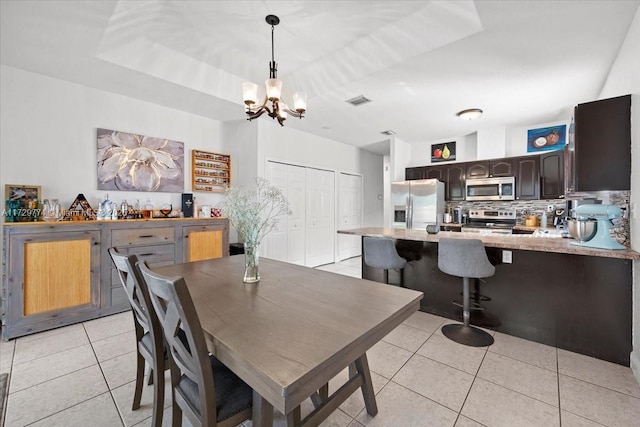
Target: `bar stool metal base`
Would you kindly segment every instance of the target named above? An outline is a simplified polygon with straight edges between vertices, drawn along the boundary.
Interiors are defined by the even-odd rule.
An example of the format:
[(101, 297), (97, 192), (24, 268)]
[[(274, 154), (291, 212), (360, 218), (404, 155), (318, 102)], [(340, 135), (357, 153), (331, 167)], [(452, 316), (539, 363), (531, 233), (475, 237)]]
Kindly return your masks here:
[(471, 326), (466, 326), (462, 324), (448, 324), (441, 328), (442, 332), (447, 338), (464, 345), (478, 347), (483, 347), (492, 345), (494, 341), (493, 337), (489, 334), (482, 330)]

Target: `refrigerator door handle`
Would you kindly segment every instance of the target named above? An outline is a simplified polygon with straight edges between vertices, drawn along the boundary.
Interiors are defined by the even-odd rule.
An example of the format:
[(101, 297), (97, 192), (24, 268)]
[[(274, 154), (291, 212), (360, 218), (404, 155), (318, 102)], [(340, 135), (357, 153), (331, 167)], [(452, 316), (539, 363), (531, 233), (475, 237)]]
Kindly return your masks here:
[(412, 229), (413, 225), (412, 223), (413, 221), (413, 199), (411, 196), (407, 197), (407, 222), (406, 220), (407, 229)]

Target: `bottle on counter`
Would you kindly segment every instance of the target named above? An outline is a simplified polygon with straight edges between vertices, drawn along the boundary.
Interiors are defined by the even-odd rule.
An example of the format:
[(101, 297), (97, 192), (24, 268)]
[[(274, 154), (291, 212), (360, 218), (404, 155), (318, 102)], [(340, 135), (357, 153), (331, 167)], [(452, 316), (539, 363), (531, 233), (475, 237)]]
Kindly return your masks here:
[(547, 228), (548, 219), (547, 217), (547, 213), (545, 212), (543, 212), (541, 218), (541, 225), (540, 223), (541, 228)]
[(151, 199), (147, 199), (147, 202), (143, 210), (142, 209), (142, 214), (143, 218), (152, 218), (153, 216), (153, 205)]

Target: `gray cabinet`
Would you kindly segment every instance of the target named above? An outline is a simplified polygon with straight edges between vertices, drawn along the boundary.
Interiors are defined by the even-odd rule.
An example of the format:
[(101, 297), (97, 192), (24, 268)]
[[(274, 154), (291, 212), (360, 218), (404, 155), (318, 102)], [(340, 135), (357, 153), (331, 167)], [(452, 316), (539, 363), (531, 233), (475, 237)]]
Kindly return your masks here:
[(173, 219), (98, 221), (7, 223), (3, 224), (2, 339), (9, 339), (129, 310), (130, 306), (108, 253), (108, 248), (116, 246), (121, 253), (133, 254), (155, 266), (179, 263), (189, 259), (189, 251), (200, 254), (200, 259), (214, 256), (228, 256), (228, 220), (224, 218)]

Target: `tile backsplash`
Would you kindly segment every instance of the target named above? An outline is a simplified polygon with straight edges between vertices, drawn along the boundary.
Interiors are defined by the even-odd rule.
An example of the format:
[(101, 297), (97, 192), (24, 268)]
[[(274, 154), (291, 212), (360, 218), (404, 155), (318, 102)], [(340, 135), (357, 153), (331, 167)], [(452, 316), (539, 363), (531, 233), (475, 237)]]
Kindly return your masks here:
[[(470, 209), (515, 209), (517, 213), (517, 225), (524, 225), (526, 216), (534, 214), (540, 218), (549, 205), (553, 205), (556, 209), (564, 209), (568, 215), (568, 200), (564, 199), (553, 199), (549, 200), (503, 201), (469, 202), (465, 201), (459, 202), (447, 202), (447, 208), (451, 210), (455, 207), (461, 206), (466, 213)], [(596, 192), (591, 194), (595, 199), (600, 200), (602, 204), (614, 204), (619, 206), (623, 211), (623, 218), (614, 221), (614, 230), (617, 240), (629, 247), (630, 241), (630, 226), (628, 216), (628, 208), (630, 195), (630, 191), (610, 191), (608, 192)], [(548, 227), (552, 226), (553, 215), (548, 213)]]

